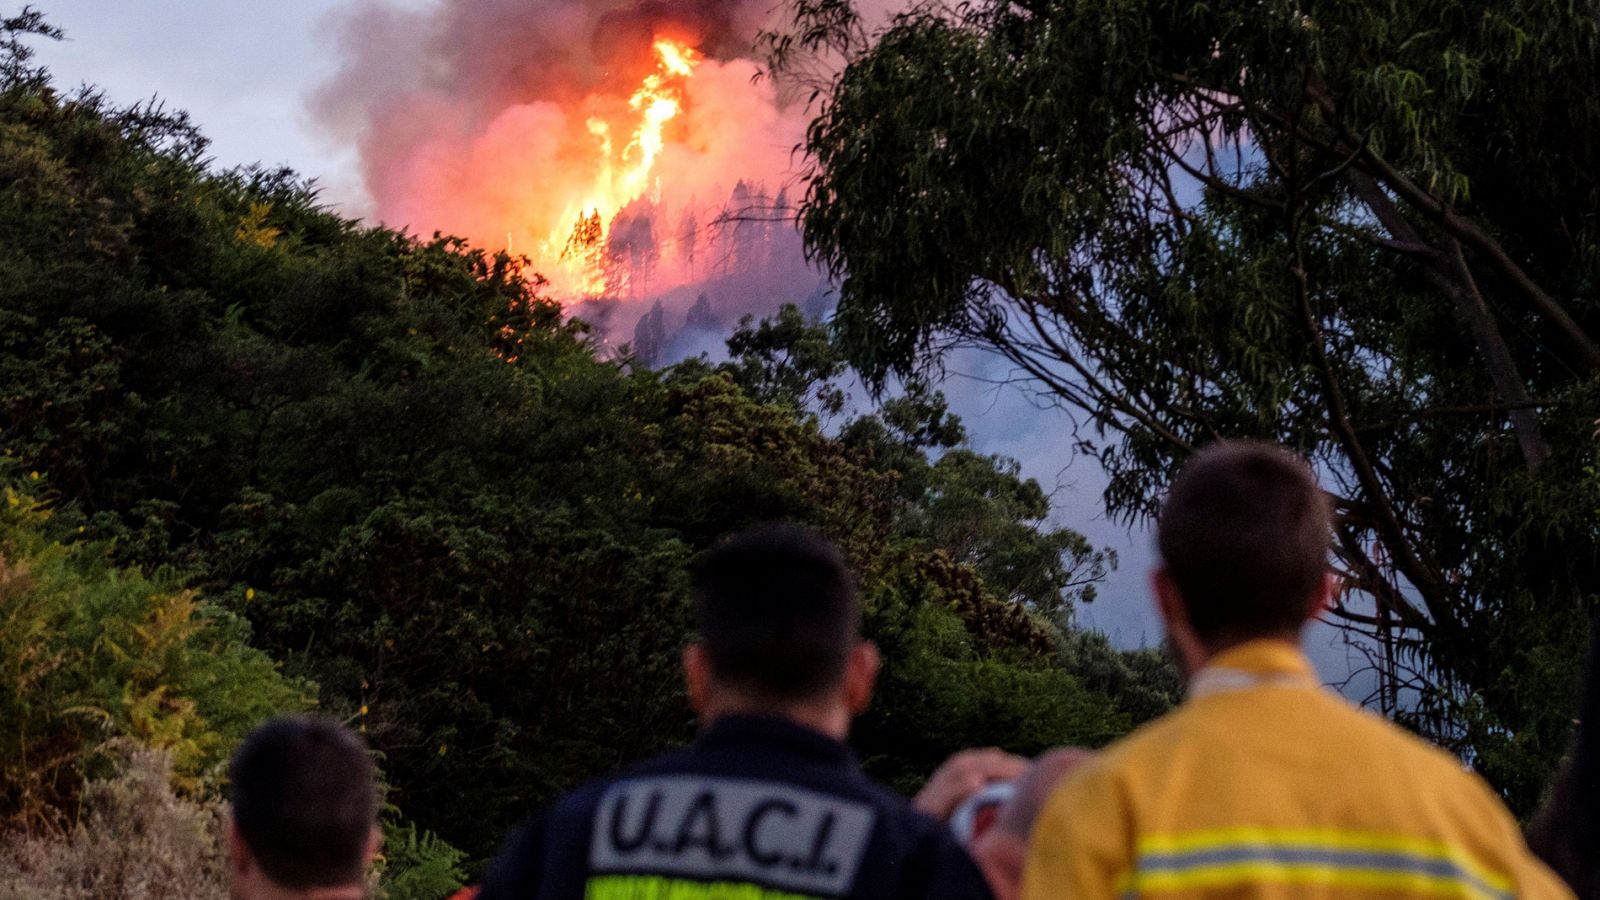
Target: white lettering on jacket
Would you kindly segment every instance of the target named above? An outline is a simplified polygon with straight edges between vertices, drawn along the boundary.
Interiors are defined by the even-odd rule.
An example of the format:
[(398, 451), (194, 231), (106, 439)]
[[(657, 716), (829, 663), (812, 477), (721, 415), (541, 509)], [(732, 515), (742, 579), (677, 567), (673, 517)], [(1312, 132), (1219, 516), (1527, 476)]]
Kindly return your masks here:
[(595, 873), (666, 874), (713, 880), (749, 881), (788, 891), (843, 897), (852, 889), (877, 816), (872, 806), (792, 786), (757, 781), (700, 776), (656, 776), (624, 780), (610, 787), (601, 800), (591, 843), (590, 866)]

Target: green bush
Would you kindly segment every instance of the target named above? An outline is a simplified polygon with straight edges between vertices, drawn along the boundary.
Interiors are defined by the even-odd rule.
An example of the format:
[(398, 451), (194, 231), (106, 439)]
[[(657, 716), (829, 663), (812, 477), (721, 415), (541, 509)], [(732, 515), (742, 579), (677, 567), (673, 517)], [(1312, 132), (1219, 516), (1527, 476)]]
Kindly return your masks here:
[(203, 603), (164, 572), (149, 576), (113, 565), (103, 544), (63, 542), (61, 530), (75, 536), (76, 528), (64, 527), (37, 498), (41, 481), (35, 476), (4, 487), (0, 515), (0, 774), (0, 821), (30, 826), (52, 825), (94, 767), (99, 749), (114, 738), (129, 738), (169, 754), (178, 786), (193, 790), (220, 764), (247, 730), (272, 713), (306, 708), (312, 702), (308, 685), (283, 677), (272, 660), (246, 643), (248, 630), (239, 618)]
[(905, 792), (911, 792), (951, 753), (976, 746), (998, 746), (1029, 755), (1059, 745), (1097, 746), (1127, 731), (1132, 721), (1108, 694), (1090, 689), (1059, 661), (1057, 628), (1041, 616), (998, 599), (971, 568), (955, 564), (944, 554), (902, 549), (888, 555), (866, 580), (866, 631), (879, 645), (886, 661), (875, 701), (856, 726), (852, 739), (870, 773)]
[(441, 900), (463, 886), (466, 877), (461, 868), (466, 855), (431, 833), (419, 830), (412, 824), (386, 820), (384, 826), (383, 861), (381, 867), (380, 900)]

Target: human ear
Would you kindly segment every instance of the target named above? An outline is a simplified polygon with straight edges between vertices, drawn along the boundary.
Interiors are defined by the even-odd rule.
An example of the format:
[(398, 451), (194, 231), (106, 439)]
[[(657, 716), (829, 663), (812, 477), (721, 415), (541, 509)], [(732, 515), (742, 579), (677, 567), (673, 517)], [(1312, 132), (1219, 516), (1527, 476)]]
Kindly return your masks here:
[(881, 667), (881, 654), (875, 644), (862, 640), (852, 649), (847, 663), (844, 686), (846, 703), (851, 715), (858, 715), (866, 710), (870, 703)]
[(711, 691), (711, 677), (710, 668), (703, 645), (697, 642), (686, 647), (683, 654), (683, 664), (689, 703), (696, 714), (703, 714), (708, 705)]
[(1208, 651), (1191, 626), (1186, 605), (1176, 583), (1164, 568), (1158, 568), (1151, 574), (1151, 585), (1166, 629), (1168, 640), (1178, 657), (1178, 663), (1187, 675), (1192, 675), (1202, 669), (1210, 656)]
[(1319, 589), (1312, 599), (1307, 617), (1307, 621), (1320, 617), (1323, 613), (1336, 608), (1345, 588), (1344, 579), (1334, 571), (1330, 570), (1325, 575)]
[(243, 838), (233, 817), (230, 813), (227, 818), (227, 825), (225, 833), (227, 852), (228, 865), (235, 879), (241, 878), (247, 875), (252, 867), (252, 861), (248, 847)]

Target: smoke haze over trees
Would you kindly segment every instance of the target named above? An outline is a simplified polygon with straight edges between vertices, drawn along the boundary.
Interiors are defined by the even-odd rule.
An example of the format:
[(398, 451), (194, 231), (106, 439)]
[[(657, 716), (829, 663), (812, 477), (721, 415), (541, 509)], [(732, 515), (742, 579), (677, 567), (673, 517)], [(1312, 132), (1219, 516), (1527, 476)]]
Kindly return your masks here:
[(848, 58), (807, 138), (816, 167), (802, 212), (807, 241), (841, 280), (837, 324), (851, 360), (870, 378), (916, 371), (956, 344), (997, 350), (1079, 418), (1081, 442), (1109, 471), (1108, 506), (1131, 519), (1150, 516), (1166, 482), (1192, 449), (1223, 436), (1265, 437), (1301, 449), (1318, 463), (1340, 511), (1337, 563), (1350, 588), (1331, 619), (1366, 636), (1381, 683), (1371, 702), (1459, 752), (1527, 812), (1567, 742), (1585, 632), (1600, 595), (1600, 480), (1595, 427), (1600, 416), (1600, 192), (1593, 163), (1600, 143), (1600, 12), (1594, 3), (1208, 3), (987, 2), (923, 9), (872, 35), (843, 0), (793, 3), (797, 25), (771, 45), (780, 63), (821, 50)]
[(725, 365), (696, 358), (658, 372), (600, 347), (590, 327), (568, 317), (517, 259), (451, 238), (423, 239), (332, 215), (291, 171), (210, 171), (202, 136), (182, 115), (55, 88), (13, 38), (42, 26), (26, 18), (8, 21), (0, 64), (0, 315), (0, 647), (44, 646), (49, 656), (0, 689), (0, 763), (40, 777), (39, 787), (0, 795), (3, 858), (39, 859), (100, 844), (76, 799), (149, 792), (156, 763), (134, 765), (119, 780), (106, 741), (120, 737), (169, 753), (181, 798), (168, 825), (202, 818), (217, 790), (215, 766), (254, 717), (309, 705), (366, 732), (390, 786), (391, 896), (435, 896), (461, 860), (435, 833), (481, 862), (515, 821), (577, 780), (691, 737), (676, 660), (690, 629), (684, 565), (727, 530), (781, 517), (806, 523), (841, 541), (865, 586), (869, 632), (886, 653), (882, 694), (857, 735), (871, 771), (908, 789), (950, 750), (997, 742), (1024, 752), (1062, 742), (1102, 743), (1166, 707), (1178, 693), (1174, 673), (1158, 653), (1120, 653), (1071, 629), (1072, 613), (1113, 561), (1074, 532), (1048, 524), (1045, 493), (1007, 461), (973, 452), (939, 395), (921, 389), (824, 430), (845, 367), (830, 334), (796, 308), (739, 329)]

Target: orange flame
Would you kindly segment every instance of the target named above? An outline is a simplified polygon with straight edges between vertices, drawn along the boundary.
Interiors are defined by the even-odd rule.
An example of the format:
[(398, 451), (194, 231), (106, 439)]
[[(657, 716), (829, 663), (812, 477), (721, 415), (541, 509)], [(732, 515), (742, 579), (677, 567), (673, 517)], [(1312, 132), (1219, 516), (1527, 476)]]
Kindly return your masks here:
[(619, 156), (613, 138), (618, 124), (596, 115), (587, 121), (588, 132), (595, 138), (600, 163), (584, 202), (567, 210), (560, 221), (567, 223), (548, 236), (541, 249), (546, 260), (555, 260), (556, 273), (548, 273), (563, 289), (594, 297), (604, 292), (606, 283), (595, 260), (607, 241), (611, 221), (625, 206), (659, 189), (654, 177), (657, 161), (666, 145), (665, 128), (683, 112), (683, 88), (701, 62), (701, 57), (691, 46), (668, 39), (659, 39), (653, 44), (658, 65), (629, 99), (627, 107), (635, 115), (631, 135)]
[[(725, 214), (782, 205), (766, 191), (793, 176), (793, 149), (803, 138), (807, 117), (803, 105), (785, 106), (752, 59), (706, 57), (694, 48), (695, 37), (660, 31), (650, 44), (611, 43), (603, 61), (575, 49), (574, 65), (536, 72), (506, 71), (506, 84), (528, 77), (527, 89), (486, 100), (466, 89), (426, 86), (400, 92), (407, 99), (373, 104), (362, 145), (365, 180), (380, 220), (421, 233), (439, 231), (529, 258), (530, 270), (549, 278), (551, 296), (567, 304), (600, 298), (634, 304), (684, 299), (686, 288), (750, 276), (731, 292), (745, 299), (776, 275), (770, 248), (793, 237), (775, 223), (724, 219)], [(811, 275), (796, 268), (794, 281)]]

